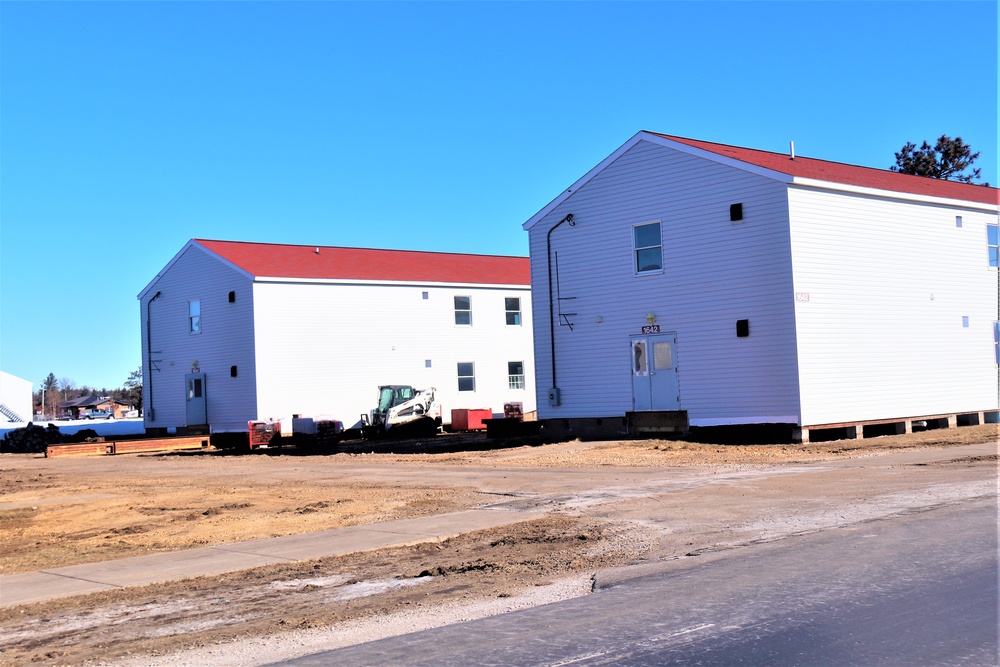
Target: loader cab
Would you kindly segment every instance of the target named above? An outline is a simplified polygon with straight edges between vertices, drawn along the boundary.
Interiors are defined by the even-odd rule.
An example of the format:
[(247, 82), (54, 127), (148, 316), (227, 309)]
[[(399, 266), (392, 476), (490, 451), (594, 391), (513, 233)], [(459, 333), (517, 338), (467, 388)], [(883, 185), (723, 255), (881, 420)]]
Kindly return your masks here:
[(369, 439), (383, 437), (391, 430), (394, 436), (403, 437), (410, 435), (417, 437), (431, 436), (436, 434), (440, 426), (440, 417), (434, 417), (436, 388), (430, 387), (420, 390), (408, 385), (385, 385), (379, 387), (378, 405), (367, 415), (361, 415), (362, 437)]
[(379, 387), (379, 398), (377, 412), (383, 416), (392, 408), (415, 398), (415, 390), (410, 386), (391, 385)]

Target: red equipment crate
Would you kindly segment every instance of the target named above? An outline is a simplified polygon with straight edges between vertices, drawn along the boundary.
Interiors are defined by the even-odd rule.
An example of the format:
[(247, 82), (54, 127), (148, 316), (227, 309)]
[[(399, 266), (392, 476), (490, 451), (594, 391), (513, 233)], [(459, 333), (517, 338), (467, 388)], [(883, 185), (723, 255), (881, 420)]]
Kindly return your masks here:
[(451, 427), (452, 431), (461, 431), (484, 430), (486, 426), (483, 421), (492, 418), (492, 409), (453, 409), (451, 413)]
[(248, 421), (249, 433), (249, 445), (252, 450), (254, 447), (267, 446), (273, 438), (281, 436), (281, 422)]

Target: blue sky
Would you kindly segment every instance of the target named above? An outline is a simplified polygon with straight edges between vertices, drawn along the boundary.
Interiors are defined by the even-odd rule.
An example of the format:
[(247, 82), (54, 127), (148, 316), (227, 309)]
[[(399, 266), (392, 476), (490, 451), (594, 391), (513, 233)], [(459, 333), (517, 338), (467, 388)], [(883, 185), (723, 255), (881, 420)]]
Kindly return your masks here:
[(50, 372), (81, 385), (115, 388), (141, 363), (138, 293), (190, 238), (527, 255), (527, 237), (520, 224), (641, 129), (784, 152), (792, 139), (800, 155), (888, 169), (902, 144), (958, 135), (979, 151), (983, 179), (997, 185), (997, 4), (993, 2), (406, 3), (292, 2), (0, 2), (0, 369), (38, 383)]

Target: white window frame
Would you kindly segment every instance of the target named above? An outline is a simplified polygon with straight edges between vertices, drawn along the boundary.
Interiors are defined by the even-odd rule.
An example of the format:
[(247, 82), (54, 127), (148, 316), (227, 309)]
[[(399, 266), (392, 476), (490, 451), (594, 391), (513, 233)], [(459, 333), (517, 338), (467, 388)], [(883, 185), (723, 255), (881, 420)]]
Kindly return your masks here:
[[(475, 362), (457, 362), (458, 392), (476, 392), (475, 371)], [(463, 366), (468, 366), (471, 371), (471, 374), (462, 375)], [(467, 380), (471, 386), (468, 388), (463, 388), (463, 380)]]
[[(506, 326), (522, 326), (521, 300), (520, 297), (505, 297), (505, 318)], [(516, 309), (509, 309), (509, 301), (516, 301)], [(514, 322), (510, 321), (514, 318)]]
[[(524, 390), (526, 386), (524, 369), (524, 365), (523, 361), (514, 361), (512, 362), (508, 362), (508, 389), (513, 390)], [(520, 373), (511, 372), (516, 370), (515, 364), (520, 365)]]
[[(990, 268), (1000, 268), (1000, 225), (996, 224), (986, 224), (987, 234), (987, 243), (989, 256), (988, 260)], [(990, 233), (992, 229), (993, 233), (994, 239), (990, 238)], [(996, 245), (990, 241), (997, 241)]]
[[(468, 326), (472, 326), (472, 304), (471, 295), (457, 295), (453, 297), (455, 326), (459, 326), (463, 327)], [(468, 299), (468, 308), (459, 308), (458, 299)], [(467, 314), (468, 322), (459, 322), (460, 314)]]
[(995, 363), (1000, 366), (1000, 321), (993, 321), (993, 337), (994, 341)]
[[(662, 225), (660, 220), (646, 222), (632, 225), (631, 229), (632, 261), (633, 270), (635, 275), (641, 275), (658, 274), (663, 272), (663, 256)], [(658, 244), (639, 246), (636, 238), (637, 230), (642, 227), (652, 226), (656, 224), (658, 233)], [(659, 253), (659, 267), (642, 270), (639, 263), (639, 253), (643, 251), (648, 251), (653, 249), (658, 249)]]
[(188, 331), (189, 335), (196, 335), (202, 333), (201, 318), (200, 299), (188, 300)]

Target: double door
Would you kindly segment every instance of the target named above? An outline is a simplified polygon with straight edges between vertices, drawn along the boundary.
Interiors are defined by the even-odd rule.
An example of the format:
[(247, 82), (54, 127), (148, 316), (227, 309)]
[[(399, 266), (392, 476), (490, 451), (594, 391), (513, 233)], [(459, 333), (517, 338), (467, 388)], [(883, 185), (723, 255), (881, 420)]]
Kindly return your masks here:
[(676, 345), (676, 333), (631, 336), (631, 347), (633, 411), (667, 411), (679, 409), (679, 390), (677, 374)]

